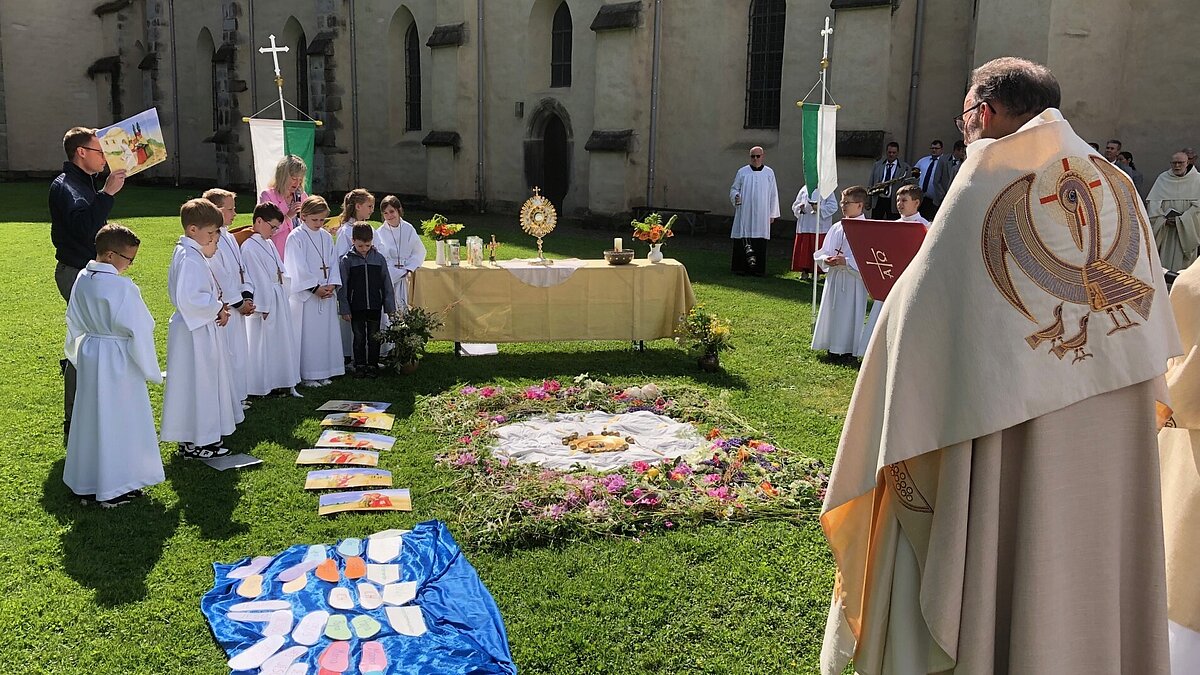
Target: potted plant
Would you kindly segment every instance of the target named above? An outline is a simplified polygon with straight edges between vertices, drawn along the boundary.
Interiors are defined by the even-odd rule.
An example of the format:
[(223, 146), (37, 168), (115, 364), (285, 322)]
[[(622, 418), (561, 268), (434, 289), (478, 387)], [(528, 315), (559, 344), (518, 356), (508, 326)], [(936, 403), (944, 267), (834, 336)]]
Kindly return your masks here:
[(655, 212), (648, 215), (642, 221), (634, 220), (630, 223), (633, 228), (633, 238), (648, 242), (651, 246), (651, 250), (648, 256), (648, 260), (653, 263), (660, 262), (663, 258), (660, 247), (665, 239), (674, 236), (673, 227), (678, 215), (672, 215), (665, 225), (662, 222), (662, 218), (660, 213)]
[(388, 326), (380, 332), (380, 341), (391, 345), (391, 349), (384, 358), (387, 364), (398, 372), (405, 374), (413, 372), (417, 367), (419, 360), (425, 355), (427, 342), (432, 338), (434, 332), (442, 327), (443, 323), (437, 314), (420, 307), (413, 306), (408, 308), (406, 312), (392, 315)]
[(447, 264), (446, 240), (452, 237), (464, 228), (464, 224), (455, 224), (449, 223), (447, 218), (440, 214), (434, 214), (430, 219), (421, 221), (422, 233), (436, 242), (436, 263), (443, 266)]
[(698, 357), (698, 366), (706, 372), (714, 372), (720, 369), (719, 353), (723, 351), (734, 349), (731, 339), (731, 328), (728, 322), (705, 310), (701, 304), (691, 309), (687, 315), (681, 318), (675, 332), (677, 344)]

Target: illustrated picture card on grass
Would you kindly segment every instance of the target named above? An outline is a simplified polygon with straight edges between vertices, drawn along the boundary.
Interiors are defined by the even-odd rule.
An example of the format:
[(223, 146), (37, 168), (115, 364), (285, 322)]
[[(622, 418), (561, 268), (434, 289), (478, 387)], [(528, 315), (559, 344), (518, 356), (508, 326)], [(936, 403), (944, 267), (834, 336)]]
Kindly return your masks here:
[(318, 439), (316, 446), (323, 448), (331, 447), (338, 448), (358, 448), (375, 450), (379, 451), (391, 449), (395, 442), (395, 438), (381, 434), (363, 433), (355, 433), (331, 430), (325, 430)]
[(347, 400), (330, 400), (318, 408), (317, 411), (322, 412), (361, 412), (365, 413), (382, 412), (386, 411), (392, 404), (385, 402), (351, 401)]
[(332, 464), (374, 467), (378, 465), (378, 452), (354, 449), (350, 450), (331, 448), (315, 448), (300, 450), (295, 463), (299, 465), (324, 464)]
[(347, 511), (412, 511), (412, 505), (409, 489), (388, 489), (333, 493), (322, 495), (319, 502), (319, 515), (329, 515)]
[(395, 415), (379, 412), (338, 412), (326, 416), (321, 422), (321, 426), (340, 426), (358, 428), (370, 428), (384, 430), (391, 430), (394, 424)]
[(131, 176), (160, 163), (165, 161), (168, 155), (156, 109), (151, 108), (108, 127), (98, 130), (96, 134), (110, 168), (114, 171), (124, 169)]
[(328, 489), (340, 489), (358, 487), (392, 487), (392, 475), (390, 471), (378, 469), (358, 468), (352, 469), (334, 469), (310, 471), (306, 478), (305, 489), (311, 490)]

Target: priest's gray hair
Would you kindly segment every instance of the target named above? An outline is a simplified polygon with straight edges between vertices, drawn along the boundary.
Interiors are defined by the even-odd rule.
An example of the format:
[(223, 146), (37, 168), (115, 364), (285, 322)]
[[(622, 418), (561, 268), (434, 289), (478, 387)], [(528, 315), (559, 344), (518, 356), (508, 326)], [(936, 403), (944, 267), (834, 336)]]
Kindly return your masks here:
[(1048, 108), (1059, 108), (1061, 101), (1061, 90), (1056, 78), (1046, 66), (1028, 60), (1015, 57), (1001, 57), (988, 62), (973, 71), (970, 90), (976, 102), (985, 101), (1000, 103), (1007, 113), (1016, 117), (1037, 115)]

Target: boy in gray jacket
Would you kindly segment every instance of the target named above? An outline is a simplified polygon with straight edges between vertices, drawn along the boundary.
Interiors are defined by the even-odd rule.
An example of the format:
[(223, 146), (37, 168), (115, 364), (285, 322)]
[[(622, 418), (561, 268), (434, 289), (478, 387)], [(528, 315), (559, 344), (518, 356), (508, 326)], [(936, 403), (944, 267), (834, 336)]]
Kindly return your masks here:
[(352, 248), (342, 256), (339, 262), (342, 284), (337, 290), (339, 313), (342, 319), (350, 322), (353, 334), (353, 356), (356, 373), (374, 377), (379, 358), (380, 346), (379, 334), (382, 312), (394, 313), (396, 308), (393, 288), (388, 274), (386, 259), (373, 246), (373, 230), (368, 223), (355, 223), (351, 234)]

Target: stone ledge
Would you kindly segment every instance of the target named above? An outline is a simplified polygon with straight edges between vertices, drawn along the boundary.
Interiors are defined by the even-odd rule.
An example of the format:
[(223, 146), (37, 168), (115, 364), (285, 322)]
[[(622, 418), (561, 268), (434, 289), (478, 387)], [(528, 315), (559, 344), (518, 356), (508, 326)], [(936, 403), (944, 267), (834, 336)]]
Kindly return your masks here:
[(642, 2), (638, 1), (602, 5), (590, 25), (590, 29), (595, 32), (637, 28), (641, 22)]
[(628, 153), (631, 149), (633, 138), (633, 129), (623, 130), (594, 130), (585, 144), (585, 150), (591, 152), (621, 152)]
[(466, 34), (465, 22), (456, 24), (444, 25), (436, 26), (426, 43), (427, 47), (432, 48), (450, 46), (460, 46), (465, 44)]
[(452, 147), (456, 153), (461, 147), (461, 137), (459, 133), (455, 131), (430, 131), (421, 142), (425, 147)]

